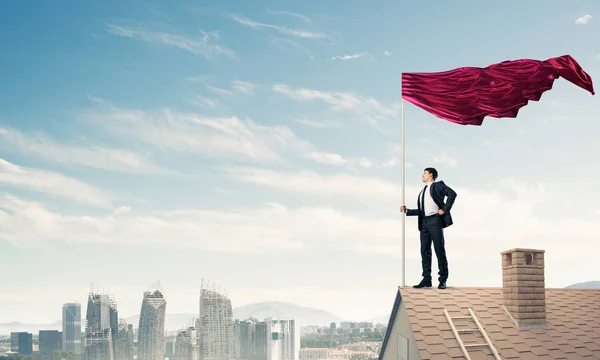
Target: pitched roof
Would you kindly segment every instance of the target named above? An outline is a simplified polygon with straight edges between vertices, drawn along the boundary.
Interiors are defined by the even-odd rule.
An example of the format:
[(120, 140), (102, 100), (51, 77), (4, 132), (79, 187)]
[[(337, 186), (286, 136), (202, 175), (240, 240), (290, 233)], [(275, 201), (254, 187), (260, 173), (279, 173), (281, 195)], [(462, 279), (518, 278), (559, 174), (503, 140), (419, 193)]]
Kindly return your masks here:
[[(399, 351), (393, 346), (387, 346), (391, 336), (400, 330), (392, 328), (402, 317), (407, 317), (421, 360), (465, 359), (445, 314), (444, 309), (453, 317), (460, 316), (469, 316), (468, 308), (472, 309), (502, 359), (570, 359), (600, 359), (600, 289), (546, 289), (546, 302), (547, 326), (543, 328), (519, 328), (503, 308), (503, 288), (449, 288), (444, 290), (432, 289), (416, 289), (400, 286), (380, 356), (380, 360), (384, 360), (384, 353)], [(485, 347), (481, 349), (469, 349), (471, 360), (494, 359), (489, 348)], [(474, 334), (459, 334), (465, 344), (486, 343), (478, 332)], [(472, 319), (453, 319), (456, 329), (478, 328)], [(406, 314), (398, 315), (403, 310)]]

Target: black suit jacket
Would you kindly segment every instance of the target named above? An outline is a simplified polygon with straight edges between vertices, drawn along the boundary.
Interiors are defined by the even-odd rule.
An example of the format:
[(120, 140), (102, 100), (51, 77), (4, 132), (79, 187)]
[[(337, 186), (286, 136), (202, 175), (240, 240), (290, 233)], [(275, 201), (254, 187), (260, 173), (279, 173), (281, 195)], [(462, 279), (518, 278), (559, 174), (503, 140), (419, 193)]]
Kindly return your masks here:
[[(439, 216), (441, 227), (445, 228), (453, 224), (453, 222), (450, 211), (458, 194), (442, 181), (432, 183), (430, 190), (432, 198), (438, 207), (444, 211), (444, 215)], [(419, 197), (423, 191), (422, 190), (417, 198), (418, 209), (406, 209), (406, 216), (418, 216), (418, 228), (421, 232), (423, 220), (423, 214), (421, 210), (421, 204), (419, 200)], [(447, 197), (447, 201), (443, 200)]]

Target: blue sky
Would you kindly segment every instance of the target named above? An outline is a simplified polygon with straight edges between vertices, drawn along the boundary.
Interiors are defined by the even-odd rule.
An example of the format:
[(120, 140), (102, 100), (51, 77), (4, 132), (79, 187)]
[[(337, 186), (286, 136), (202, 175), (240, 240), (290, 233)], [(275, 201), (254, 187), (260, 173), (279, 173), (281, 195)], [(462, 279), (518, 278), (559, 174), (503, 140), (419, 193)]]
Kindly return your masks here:
[[(300, 2), (252, 1), (108, 1), (98, 2), (37, 2), (35, 7), (15, 0), (0, 3), (1, 83), (0, 100), (0, 271), (7, 275), (0, 296), (0, 322), (58, 320), (62, 302), (85, 301), (90, 282), (113, 291), (125, 317), (139, 312), (143, 290), (159, 278), (168, 297), (168, 313), (197, 312), (197, 292), (202, 277), (216, 281), (230, 292), (234, 306), (260, 301), (281, 300), (320, 308), (357, 320), (386, 314), (392, 305), (394, 288), (401, 283), (400, 232), (400, 75), (410, 71), (440, 71), (462, 66), (483, 66), (509, 59), (527, 58), (542, 59), (570, 53), (595, 80), (600, 73), (599, 4), (593, 1), (440, 2), (435, 6), (421, 2), (308, 1)], [(443, 180), (460, 194), (453, 212), (455, 225), (446, 231), (450, 268), (449, 286), (501, 286), (499, 252), (513, 247), (533, 247), (547, 250), (547, 286), (557, 287), (600, 278), (594, 263), (600, 196), (589, 189), (597, 175), (598, 98), (560, 78), (539, 103), (530, 103), (516, 119), (487, 119), (482, 127), (462, 127), (434, 117), (407, 103), (406, 108), (407, 204), (414, 207), (423, 167), (436, 166)], [(407, 220), (407, 281), (411, 284), (421, 279), (416, 219)]]

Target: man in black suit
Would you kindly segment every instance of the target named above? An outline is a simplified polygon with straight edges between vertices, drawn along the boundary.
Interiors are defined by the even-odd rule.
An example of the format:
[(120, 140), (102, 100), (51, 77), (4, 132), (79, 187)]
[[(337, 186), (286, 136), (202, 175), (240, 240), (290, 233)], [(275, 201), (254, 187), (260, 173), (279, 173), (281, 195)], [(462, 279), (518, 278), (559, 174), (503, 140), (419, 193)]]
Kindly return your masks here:
[[(405, 212), (407, 216), (418, 216), (418, 228), (420, 232), (422, 267), (422, 281), (414, 288), (423, 288), (432, 286), (431, 268), (432, 266), (432, 255), (431, 246), (433, 241), (439, 269), (439, 289), (445, 289), (448, 276), (448, 263), (446, 255), (443, 229), (453, 224), (450, 211), (457, 196), (456, 192), (449, 187), (442, 181), (436, 182), (438, 175), (437, 169), (432, 168), (426, 168), (423, 173), (422, 180), (427, 184), (418, 197), (418, 209), (407, 209), (405, 205), (400, 206), (400, 212)], [(447, 197), (447, 201), (443, 200)]]

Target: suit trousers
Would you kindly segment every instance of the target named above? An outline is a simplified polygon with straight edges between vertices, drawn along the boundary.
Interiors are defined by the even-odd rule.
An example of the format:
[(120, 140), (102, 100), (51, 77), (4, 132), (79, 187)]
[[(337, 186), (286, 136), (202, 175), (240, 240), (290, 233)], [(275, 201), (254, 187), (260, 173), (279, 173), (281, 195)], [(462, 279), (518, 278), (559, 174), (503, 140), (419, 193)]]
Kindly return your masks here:
[(420, 234), (421, 247), (422, 269), (422, 274), (423, 280), (431, 282), (432, 262), (432, 252), (431, 248), (432, 242), (434, 247), (438, 263), (439, 273), (438, 272), (440, 282), (446, 282), (449, 273), (448, 268), (448, 263), (446, 255), (443, 229), (439, 215), (433, 215), (426, 217), (424, 217)]

